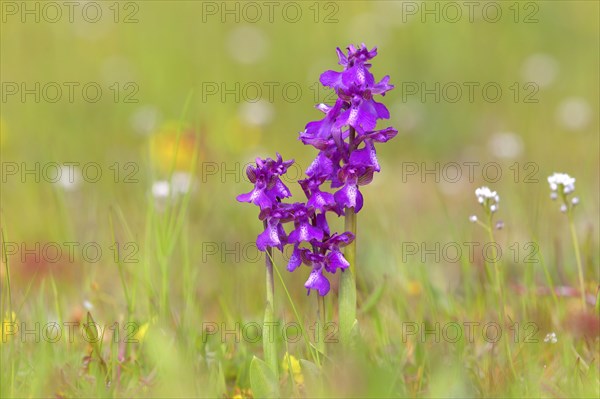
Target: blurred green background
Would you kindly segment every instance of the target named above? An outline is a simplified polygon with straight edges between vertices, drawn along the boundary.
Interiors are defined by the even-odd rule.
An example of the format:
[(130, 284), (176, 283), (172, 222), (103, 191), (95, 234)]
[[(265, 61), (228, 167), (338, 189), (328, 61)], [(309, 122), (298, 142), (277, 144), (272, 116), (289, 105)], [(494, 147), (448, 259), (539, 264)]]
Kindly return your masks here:
[[(566, 221), (550, 198), (546, 177), (555, 171), (574, 175), (580, 203), (575, 219), (586, 254), (586, 269), (590, 291), (598, 282), (599, 154), (599, 2), (584, 1), (476, 2), (471, 14), (464, 2), (349, 1), (273, 3), (218, 2), (176, 1), (98, 2), (84, 14), (85, 2), (76, 6), (71, 23), (67, 7), (58, 2), (61, 18), (47, 2), (2, 2), (1, 82), (2, 229), (11, 243), (100, 242), (107, 253), (115, 229), (121, 241), (136, 243), (138, 263), (125, 265), (128, 281), (154, 281), (157, 261), (148, 214), (165, 215), (181, 206), (157, 197), (155, 182), (167, 180), (173, 164), (178, 171), (189, 168), (196, 147), (198, 156), (183, 230), (187, 248), (177, 246), (167, 259), (171, 307), (179, 314), (191, 299), (196, 321), (262, 320), (264, 269), (238, 248), (252, 242), (262, 229), (254, 207), (234, 201), (237, 194), (251, 190), (242, 168), (256, 157), (274, 156), (276, 151), (305, 168), (317, 152), (296, 139), (306, 123), (321, 117), (314, 104), (331, 99), (331, 93), (316, 84), (322, 71), (339, 68), (334, 48), (363, 43), (379, 48), (372, 70), (377, 80), (388, 74), (396, 88), (382, 99), (392, 113), (389, 123), (400, 131), (396, 139), (378, 148), (382, 171), (364, 191), (365, 207), (359, 216), (359, 277), (367, 292), (388, 280), (382, 312), (393, 321), (400, 306), (409, 317), (411, 306), (398, 304), (412, 295), (416, 308), (427, 314), (427, 305), (420, 302), (421, 285), (432, 284), (442, 297), (461, 293), (466, 283), (460, 263), (403, 254), (403, 243), (438, 243), (478, 241), (483, 234), (467, 221), (469, 215), (480, 211), (473, 193), (477, 186), (488, 185), (502, 197), (499, 217), (507, 226), (497, 236), (504, 248), (536, 240), (553, 274), (565, 285), (576, 282)], [(122, 318), (126, 308), (116, 265), (110, 255), (93, 264), (79, 259), (66, 265), (23, 262), (19, 253), (10, 259), (14, 271), (13, 302), (23, 301), (21, 320), (34, 320), (45, 313), (41, 303), (26, 301), (33, 277), (43, 280), (46, 269), (54, 269), (62, 318), (66, 318), (86, 301), (92, 302), (98, 318)], [(20, 172), (54, 162), (98, 163), (103, 174), (98, 182), (52, 183)], [(313, 315), (315, 303), (303, 296), (308, 269), (283, 276), (304, 315)], [(139, 283), (136, 319), (147, 321), (155, 300), (144, 296), (146, 283)], [(526, 269), (521, 256), (510, 260), (509, 286), (521, 286)], [(84, 85), (102, 88), (98, 102), (85, 100)], [(495, 182), (493, 168), (484, 174), (483, 166), (496, 162), (503, 176)], [(462, 176), (454, 181), (454, 171), (445, 169), (450, 162), (460, 164)], [(183, 126), (176, 163), (172, 161), (177, 143), (178, 126)], [(185, 282), (194, 281), (190, 296), (183, 295)], [(288, 306), (279, 288), (277, 295), (281, 309)], [(502, 89), (496, 102), (493, 89), (482, 91), (488, 85)], [(73, 102), (64, 82), (74, 82)], [(543, 274), (537, 267), (534, 280), (544, 284)], [(471, 180), (467, 162), (477, 162)], [(8, 173), (8, 164), (19, 167), (16, 175)], [(438, 173), (421, 175), (439, 163)], [(53, 103), (57, 85), (63, 97)], [(181, 271), (187, 261), (191, 276)], [(38, 93), (23, 94), (23, 86)], [(467, 84), (475, 87), (471, 99)]]
[[(134, 221), (151, 185), (147, 142), (165, 123), (178, 124), (189, 95), (190, 105), (183, 119), (200, 136), (200, 179), (191, 212), (198, 227), (196, 239), (221, 242), (250, 241), (258, 229), (252, 208), (234, 204), (235, 194), (249, 190), (242, 167), (257, 156), (273, 156), (276, 150), (305, 168), (316, 152), (296, 140), (307, 122), (321, 117), (313, 107), (330, 93), (316, 85), (321, 71), (338, 67), (334, 48), (362, 42), (380, 49), (372, 69), (377, 79), (388, 73), (397, 88), (383, 99), (392, 116), (389, 124), (399, 129), (399, 137), (379, 149), (384, 170), (366, 190), (367, 205), (360, 223), (374, 226), (374, 242), (393, 230), (401, 240), (421, 241), (441, 232), (443, 209), (462, 212), (451, 225), (460, 229), (473, 206), (473, 187), (486, 183), (482, 167), (489, 162), (500, 162), (502, 177), (495, 186), (506, 204), (504, 218), (515, 218), (508, 228), (536, 230), (553, 212), (545, 212), (543, 220), (518, 205), (555, 207), (546, 200), (545, 177), (556, 170), (576, 176), (585, 216), (598, 216), (598, 5), (594, 2), (498, 3), (502, 14), (497, 23), (493, 8), (460, 6), (461, 18), (453, 24), (455, 9), (444, 3), (398, 2), (332, 2), (250, 7), (243, 3), (153, 1), (134, 3), (100, 3), (101, 16), (95, 24), (95, 8), (76, 7), (71, 24), (66, 6), (59, 21), (53, 24), (54, 10), (38, 2), (39, 14), (28, 15), (20, 3), (14, 16), (5, 3), (2, 31), (2, 162), (26, 162), (29, 168), (49, 162), (98, 162), (104, 177), (97, 183), (82, 184), (79, 189), (86, 192), (68, 213), (69, 223), (53, 204), (51, 183), (34, 181), (35, 174), (21, 179), (20, 171), (3, 182), (3, 218), (13, 240), (53, 239), (52, 230), (66, 223), (83, 224), (81, 234), (95, 235), (107, 224), (106, 209), (116, 201)], [(455, 183), (442, 174), (448, 162), (458, 162), (463, 176)], [(90, 83), (102, 89), (98, 103), (84, 100), (83, 86)], [(483, 86), (490, 83), (503, 90), (498, 102), (484, 99)], [(45, 94), (41, 88), (52, 81), (61, 86), (62, 96), (55, 104), (47, 101), (55, 96), (51, 86)], [(22, 98), (22, 82), (31, 90), (39, 82), (38, 101), (32, 93)], [(480, 162), (471, 180), (466, 162)], [(114, 162), (119, 162), (120, 182), (114, 185)], [(421, 177), (424, 168), (434, 169), (440, 161), (439, 172)], [(122, 182), (128, 172), (140, 181), (132, 184)], [(19, 84), (18, 93), (8, 95), (8, 84)], [(75, 82), (72, 104), (66, 82)], [(508, 169), (517, 161), (520, 173), (514, 185), (515, 169)], [(476, 84), (471, 99), (465, 81)], [(125, 168), (126, 162), (135, 162), (140, 171)], [(416, 162), (418, 170), (413, 176), (408, 162)], [(463, 91), (454, 103), (456, 85)], [(526, 94), (537, 102), (527, 104)]]

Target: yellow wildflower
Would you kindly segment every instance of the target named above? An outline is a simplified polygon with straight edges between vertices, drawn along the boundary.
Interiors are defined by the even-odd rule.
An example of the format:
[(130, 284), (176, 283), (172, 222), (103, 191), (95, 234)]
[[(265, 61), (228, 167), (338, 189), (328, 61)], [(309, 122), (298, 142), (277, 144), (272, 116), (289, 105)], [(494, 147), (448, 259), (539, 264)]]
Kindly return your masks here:
[(149, 323), (147, 322), (138, 327), (134, 337), (138, 342), (142, 343), (147, 332), (149, 327)]
[(410, 297), (411, 296), (418, 296), (421, 294), (422, 290), (422, 285), (416, 280), (412, 280), (407, 283), (407, 285), (406, 289)]
[(164, 125), (154, 134), (150, 138), (150, 154), (153, 163), (160, 172), (165, 173), (169, 173), (173, 167), (177, 171), (189, 171), (193, 163), (194, 155), (197, 150), (198, 142), (197, 137), (192, 128), (188, 126), (182, 126), (177, 122), (169, 122)]
[(296, 384), (301, 385), (304, 383), (304, 377), (301, 368), (300, 363), (297, 358), (292, 355), (288, 355), (287, 351), (282, 362), (282, 368), (287, 374), (290, 370), (291, 365), (291, 372), (296, 383)]

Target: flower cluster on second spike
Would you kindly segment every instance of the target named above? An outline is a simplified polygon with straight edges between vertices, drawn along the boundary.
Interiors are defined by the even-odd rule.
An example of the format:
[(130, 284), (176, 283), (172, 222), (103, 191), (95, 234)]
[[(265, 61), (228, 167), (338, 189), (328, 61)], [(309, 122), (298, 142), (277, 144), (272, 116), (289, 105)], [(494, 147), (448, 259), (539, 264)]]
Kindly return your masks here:
[[(248, 193), (239, 195), (237, 201), (252, 203), (260, 208), (259, 219), (263, 221), (265, 230), (258, 235), (256, 242), (259, 250), (265, 251), (269, 248), (279, 248), (282, 252), (285, 245), (293, 245), (294, 248), (287, 267), (289, 271), (293, 271), (303, 263), (313, 268), (304, 286), (309, 290), (313, 289), (323, 296), (330, 291), (330, 283), (324, 272), (335, 274), (338, 268), (344, 270), (349, 266), (340, 249), (355, 239), (351, 233), (331, 234), (325, 213), (335, 208), (332, 194), (319, 191), (317, 182), (309, 178), (300, 182), (309, 199), (306, 203), (285, 203), (281, 200), (292, 195), (280, 178), (294, 161), (283, 161), (281, 155), (277, 154), (277, 160), (256, 158), (256, 165), (247, 167), (248, 179), (254, 184), (254, 189)], [(288, 234), (284, 227), (286, 223), (294, 224)], [(304, 242), (310, 247), (302, 246)]]
[[(256, 159), (256, 167), (249, 167), (247, 173), (250, 180), (255, 186), (251, 192), (238, 196), (238, 201), (252, 203), (260, 207), (260, 219), (264, 222), (265, 230), (257, 237), (257, 247), (264, 252), (268, 247), (283, 250), (284, 245), (294, 245), (287, 269), (293, 271), (303, 264), (313, 268), (304, 287), (315, 290), (323, 297), (330, 291), (330, 283), (325, 273), (335, 274), (338, 269), (345, 270), (350, 266), (340, 249), (356, 239), (351, 232), (331, 234), (326, 215), (331, 212), (341, 217), (347, 208), (353, 208), (356, 213), (362, 209), (363, 199), (358, 186), (369, 184), (380, 167), (376, 156), (375, 143), (384, 143), (397, 135), (397, 130), (390, 127), (375, 131), (377, 120), (390, 118), (386, 106), (373, 100), (374, 95), (383, 95), (394, 87), (389, 84), (389, 75), (377, 83), (369, 70), (372, 65), (367, 62), (377, 55), (376, 48), (368, 50), (364, 44), (358, 48), (349, 45), (347, 55), (337, 48), (339, 62), (344, 68), (342, 72), (327, 71), (321, 75), (320, 81), (323, 85), (334, 89), (338, 97), (334, 105), (321, 104), (316, 107), (325, 114), (324, 119), (308, 123), (299, 138), (304, 144), (313, 146), (320, 152), (305, 172), (307, 177), (298, 182), (307, 198), (307, 202), (285, 203), (281, 200), (292, 195), (280, 179), (293, 161), (283, 161), (278, 153), (276, 159)], [(336, 191), (332, 194), (321, 187), (327, 182)], [(292, 222), (293, 228), (288, 235), (283, 225)]]

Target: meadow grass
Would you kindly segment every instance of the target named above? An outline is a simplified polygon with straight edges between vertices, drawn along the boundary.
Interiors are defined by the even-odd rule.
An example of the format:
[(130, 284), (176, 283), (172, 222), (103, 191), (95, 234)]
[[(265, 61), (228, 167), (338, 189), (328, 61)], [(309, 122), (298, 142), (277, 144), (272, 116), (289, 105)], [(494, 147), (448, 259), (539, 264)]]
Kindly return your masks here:
[[(565, 264), (560, 271), (560, 256), (542, 241), (532, 240), (539, 248), (529, 263), (509, 260), (487, 265), (481, 257), (471, 261), (465, 254), (456, 262), (421, 262), (420, 255), (406, 258), (397, 244), (388, 254), (375, 237), (358, 240), (358, 265), (378, 265), (385, 273), (356, 274), (361, 281), (357, 292), (359, 332), (350, 346), (341, 344), (337, 318), (336, 296), (330, 295), (321, 306), (314, 296), (306, 297), (297, 280), (283, 269), (287, 260), (277, 253), (272, 257), (275, 274), (274, 320), (282, 324), (293, 322), (302, 326), (301, 339), (284, 339), (279, 329), (275, 341), (281, 363), (286, 352), (301, 361), (302, 384), (296, 384), (291, 365), (281, 372), (278, 396), (367, 396), (372, 397), (427, 396), (595, 397), (598, 389), (598, 357), (597, 312), (591, 299), (582, 313), (577, 288), (578, 276), (566, 220), (557, 219), (557, 239), (564, 251)], [(3, 256), (3, 314), (15, 313), (14, 325), (35, 330), (32, 322), (96, 322), (103, 326), (98, 342), (90, 343), (99, 332), (86, 327), (70, 344), (65, 336), (53, 344), (42, 332), (6, 336), (2, 346), (2, 397), (73, 396), (79, 397), (164, 396), (251, 396), (249, 369), (252, 358), (265, 356), (253, 333), (243, 334), (241, 328), (249, 323), (262, 324), (261, 310), (266, 296), (256, 275), (264, 273), (264, 255), (259, 261), (235, 270), (247, 274), (232, 278), (230, 272), (200, 273), (194, 260), (203, 255), (192, 248), (205, 229), (190, 226), (190, 192), (175, 200), (164, 212), (158, 211), (153, 197), (147, 195), (145, 228), (136, 235), (145, 237), (139, 264), (109, 263), (81, 288), (94, 307), (87, 311), (60, 288), (72, 283), (60, 281), (61, 275), (52, 273), (28, 284), (14, 285), (12, 259)], [(451, 242), (467, 242), (473, 236), (482, 243), (498, 241), (505, 254), (509, 252), (508, 228), (498, 231), (499, 238), (477, 234), (477, 229), (464, 218), (463, 226)], [(123, 211), (107, 212), (106, 234), (119, 243), (134, 233)], [(332, 327), (319, 335), (317, 309), (327, 315)], [(595, 259), (594, 246), (583, 246), (582, 259)], [(505, 284), (504, 306), (498, 307), (498, 284)], [(594, 274), (593, 263), (585, 263), (585, 275)], [(594, 297), (592, 279), (587, 283), (588, 297)], [(557, 341), (543, 341), (549, 333), (555, 333)], [(9, 241), (7, 227), (3, 225), (3, 242)], [(502, 328), (503, 337), (496, 340), (497, 326)], [(173, 264), (179, 265), (177, 276), (173, 276)], [(453, 276), (446, 282), (440, 274)], [(220, 331), (210, 334), (214, 325)], [(550, 207), (546, 211), (560, 213)]]

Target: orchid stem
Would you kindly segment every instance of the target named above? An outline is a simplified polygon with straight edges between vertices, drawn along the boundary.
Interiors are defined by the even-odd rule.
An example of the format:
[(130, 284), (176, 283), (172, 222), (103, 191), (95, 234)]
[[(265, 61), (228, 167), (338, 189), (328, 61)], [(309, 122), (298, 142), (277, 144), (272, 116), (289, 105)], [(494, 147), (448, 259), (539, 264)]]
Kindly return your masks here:
[[(350, 265), (347, 270), (343, 270), (340, 278), (339, 297), (339, 327), (342, 344), (346, 346), (350, 344), (352, 333), (356, 319), (357, 306), (356, 299), (356, 280), (355, 276), (356, 268), (356, 239), (357, 223), (355, 209), (353, 208), (345, 208), (345, 231), (352, 233), (355, 239), (344, 248), (344, 256)], [(349, 128), (349, 147), (351, 152), (354, 145), (354, 141), (356, 132), (353, 128)]]
[(318, 338), (317, 345), (320, 352), (326, 355), (325, 334), (326, 336), (326, 322), (325, 301), (325, 297), (318, 295), (318, 309), (317, 313), (319, 326), (318, 331)]

